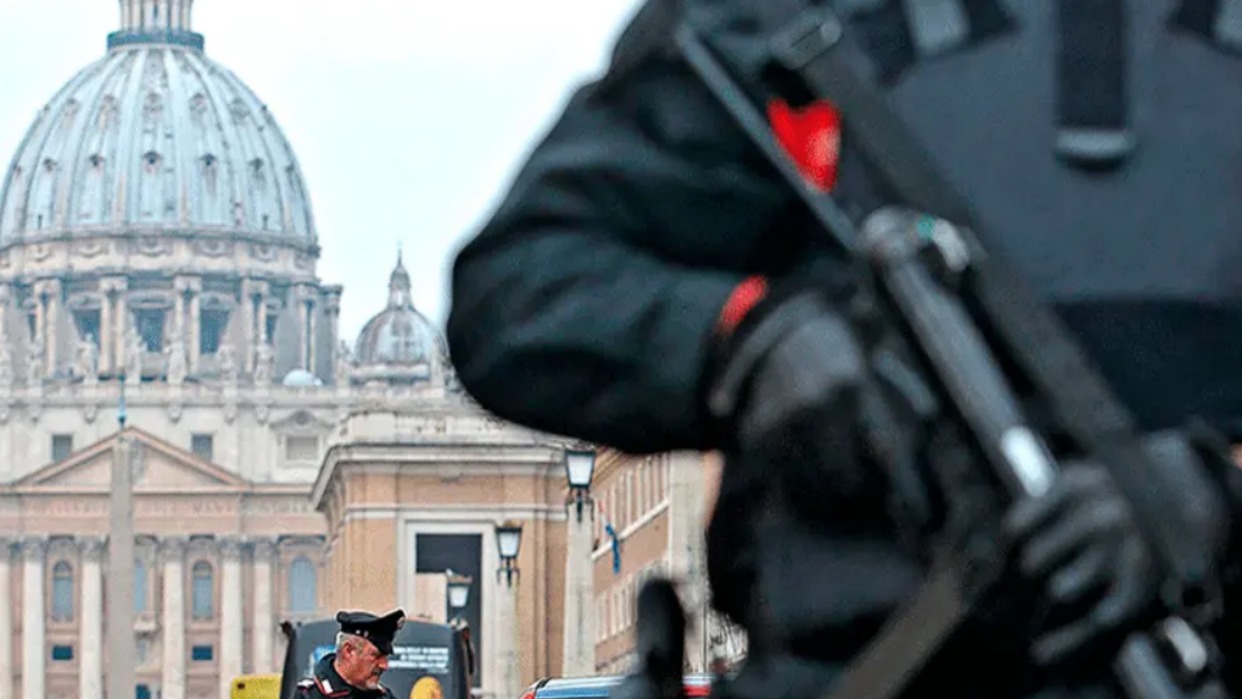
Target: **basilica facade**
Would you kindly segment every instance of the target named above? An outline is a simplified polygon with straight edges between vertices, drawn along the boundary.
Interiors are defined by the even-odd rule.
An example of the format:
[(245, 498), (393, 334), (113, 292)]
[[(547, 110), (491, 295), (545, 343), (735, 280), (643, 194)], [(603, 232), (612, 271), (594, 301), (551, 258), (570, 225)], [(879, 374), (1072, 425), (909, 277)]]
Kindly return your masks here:
[(103, 694), (110, 650), (104, 641), (109, 499), (112, 468), (131, 468), (135, 533), (134, 607), (136, 695), (180, 699), (227, 698), (229, 681), (241, 673), (279, 671), (283, 650), (279, 624), (324, 615), (325, 517), (311, 505), (310, 491), (337, 424), (353, 410), (455, 395), (440, 336), (414, 308), (407, 273), (397, 260), (386, 305), (356, 341), (339, 336), (340, 287), (323, 283), (315, 273), (320, 250), (308, 189), (293, 151), (266, 105), (230, 71), (209, 59), (191, 21), (192, 0), (120, 0), (121, 29), (108, 35), (105, 55), (76, 74), (43, 106), (0, 180), (0, 699), (96, 699)]
[[(680, 472), (639, 460), (602, 457), (598, 489), (605, 519), (622, 512), (618, 538), (602, 537), (602, 523), (567, 526), (566, 441), (524, 430), (485, 414), (459, 390), (440, 333), (416, 308), (399, 255), (376, 313), (355, 339), (341, 336), (338, 319), (343, 289), (316, 276), (320, 248), (309, 193), (294, 152), (267, 106), (231, 72), (210, 59), (192, 25), (193, 0), (119, 0), (121, 28), (107, 36), (105, 55), (76, 74), (42, 107), (0, 181), (0, 699), (102, 699), (115, 649), (105, 641), (114, 623), (133, 623), (137, 699), (227, 699), (233, 677), (280, 671), (284, 651), (281, 623), (327, 617), (340, 608), (381, 610), (402, 605), (417, 617), (446, 618), (445, 580), (450, 573), (473, 580), (469, 601), (459, 612), (470, 624), (479, 655), (476, 697), (517, 699), (521, 687), (540, 676), (622, 670), (632, 644), (632, 597), (644, 575), (661, 570), (695, 577), (702, 489), (694, 475), (698, 457), (679, 457)], [(112, 619), (107, 607), (113, 474), (128, 468), (134, 525), (133, 619)], [(497, 523), (523, 531), (512, 577), (499, 575)], [(624, 548), (625, 565), (608, 562)]]

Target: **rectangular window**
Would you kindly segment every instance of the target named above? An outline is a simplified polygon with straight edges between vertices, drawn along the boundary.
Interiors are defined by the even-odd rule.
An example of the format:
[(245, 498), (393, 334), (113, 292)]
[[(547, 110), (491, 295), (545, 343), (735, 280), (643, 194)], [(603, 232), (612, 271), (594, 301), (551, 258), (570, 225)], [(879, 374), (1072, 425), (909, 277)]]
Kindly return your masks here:
[(193, 434), (191, 438), (191, 451), (197, 456), (205, 461), (209, 462), (213, 461), (214, 451), (214, 442), (212, 434)]
[(74, 649), (72, 645), (53, 645), (51, 651), (51, 658), (53, 661), (62, 662), (72, 661), (74, 657)]
[(97, 350), (100, 344), (100, 312), (98, 309), (74, 311), (73, 316), (79, 337), (85, 340), (87, 339), (94, 344)]
[(214, 648), (210, 645), (194, 645), (191, 650), (191, 657), (194, 662), (209, 662), (213, 660), (214, 656)]
[(287, 461), (296, 462), (317, 462), (319, 455), (319, 438), (314, 436), (291, 436), (285, 436), (285, 457)]
[(53, 434), (51, 448), (52, 452), (52, 462), (58, 463), (68, 458), (73, 453), (73, 435), (69, 434)]
[(226, 331), (229, 318), (229, 310), (203, 309), (200, 313), (199, 355), (213, 355), (218, 351)]
[(135, 659), (138, 665), (142, 666), (148, 664), (151, 658), (151, 638), (143, 636), (136, 639)]
[(165, 312), (161, 309), (138, 309), (134, 313), (137, 329), (146, 352), (153, 353), (159, 353), (163, 351)]

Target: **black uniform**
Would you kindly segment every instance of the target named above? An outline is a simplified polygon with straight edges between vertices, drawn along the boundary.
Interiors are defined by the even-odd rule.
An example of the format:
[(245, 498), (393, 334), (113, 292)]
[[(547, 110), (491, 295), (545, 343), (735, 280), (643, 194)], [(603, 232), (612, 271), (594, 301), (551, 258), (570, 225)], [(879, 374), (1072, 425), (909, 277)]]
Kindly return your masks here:
[[(308, 699), (344, 698), (357, 699), (396, 699), (391, 691), (381, 685), (379, 689), (373, 690), (360, 689), (349, 684), (336, 672), (334, 665), (336, 653), (326, 655), (318, 661), (313, 669), (311, 677), (300, 680), (296, 686), (296, 695)], [(383, 616), (378, 616), (365, 612), (338, 612), (336, 618), (342, 632), (365, 639), (384, 655), (391, 655), (395, 636), (404, 623), (405, 615), (404, 610), (396, 609)]]
[(336, 655), (332, 653), (325, 656), (316, 664), (311, 677), (300, 680), (296, 686), (296, 695), (305, 699), (395, 699), (395, 695), (387, 688), (382, 686), (376, 690), (367, 690), (359, 689), (348, 684), (338, 675), (333, 666)]
[[(702, 397), (720, 311), (739, 283), (752, 274), (780, 280), (811, 264), (831, 268), (839, 262), (788, 189), (677, 55), (670, 38), (680, 5), (689, 8), (746, 85), (759, 85), (761, 47), (752, 20), (762, 0), (648, 0), (620, 39), (607, 75), (577, 91), (561, 117), (532, 154), (490, 222), (455, 260), (448, 338), (461, 383), (483, 406), (502, 417), (552, 433), (573, 435), (636, 453), (721, 447)], [(1058, 29), (1058, 3), (1017, 0), (954, 1), (970, 30), (933, 57), (927, 30), (898, 0), (836, 1), (837, 6), (900, 113), (979, 213), (992, 247), (1004, 253), (1052, 302), (1146, 429), (1176, 426), (1194, 414), (1234, 431), (1242, 421), (1242, 313), (1237, 303), (1242, 255), (1242, 128), (1242, 63), (1215, 39), (1211, 2), (1124, 0), (1128, 43), (1120, 44), (1129, 88), (1118, 92), (1138, 145), (1117, 172), (1089, 173), (1066, 166), (1056, 152), (1059, 84), (1071, 78), (1056, 62), (1068, 39)], [(794, 561), (765, 558), (781, 547), (758, 547), (753, 519), (766, 485), (761, 478), (730, 479), (727, 467), (716, 516), (709, 531), (709, 568), (716, 605), (743, 621), (757, 577), (784, 575), (787, 594), (832, 602), (782, 622), (813, 627), (818, 658), (845, 663), (916, 583), (922, 570), (881, 523), (857, 524), (846, 511), (813, 528), (787, 521), (780, 536), (812, 540)], [(860, 217), (889, 202), (851, 146), (845, 132), (834, 195), (847, 212)], [(967, 652), (958, 668), (967, 675), (1008, 663), (983, 642)], [(944, 696), (1003, 696), (1008, 690), (961, 679)], [(760, 106), (772, 95), (754, 93)]]

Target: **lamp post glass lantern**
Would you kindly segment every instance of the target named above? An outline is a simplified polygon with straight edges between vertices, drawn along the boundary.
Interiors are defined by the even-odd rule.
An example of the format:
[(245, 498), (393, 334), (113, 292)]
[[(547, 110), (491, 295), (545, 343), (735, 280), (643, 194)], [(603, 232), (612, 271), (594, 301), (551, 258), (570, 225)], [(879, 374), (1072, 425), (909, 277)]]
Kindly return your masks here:
[(496, 530), (497, 543), (502, 563), (509, 565), (516, 560), (520, 547), (522, 529), (520, 524), (512, 523), (497, 525)]
[(583, 449), (571, 449), (565, 451), (565, 467), (568, 484), (571, 489), (589, 489), (592, 481), (596, 455), (593, 450)]
[(450, 608), (456, 613), (464, 609), (468, 603), (470, 588), (472, 581), (471, 576), (457, 575), (450, 570), (447, 575), (447, 581), (449, 604)]

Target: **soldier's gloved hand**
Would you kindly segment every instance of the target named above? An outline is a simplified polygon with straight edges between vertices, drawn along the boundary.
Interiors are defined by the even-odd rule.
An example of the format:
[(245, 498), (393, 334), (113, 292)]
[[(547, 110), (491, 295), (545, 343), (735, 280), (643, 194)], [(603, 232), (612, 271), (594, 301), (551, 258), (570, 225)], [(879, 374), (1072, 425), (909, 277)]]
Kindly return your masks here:
[(1095, 464), (1082, 464), (1064, 469), (1046, 494), (1017, 503), (1007, 515), (1003, 531), (1013, 549), (1015, 571), (1039, 591), (1040, 618), (1036, 623), (1030, 651), (1033, 661), (1045, 667), (1087, 661), (1114, 653), (1125, 634), (1147, 618), (1155, 600), (1157, 581), (1153, 565), (1127, 504), (1105, 469)]
[(637, 599), (636, 668), (610, 694), (610, 699), (684, 699), (685, 614), (673, 585), (667, 580), (653, 579), (642, 586)]
[(759, 454), (758, 463), (780, 464), (769, 476), (779, 482), (789, 505), (799, 509), (805, 504), (809, 511), (822, 511), (826, 497), (854, 497), (865, 490), (879, 470), (859, 467), (861, 396), (868, 379), (866, 359), (852, 323), (841, 310), (845, 303), (822, 288), (788, 282), (774, 286), (718, 346), (717, 361), (706, 388), (707, 405), (718, 426), (726, 449)]

